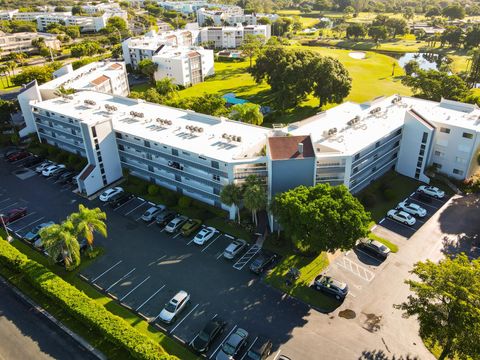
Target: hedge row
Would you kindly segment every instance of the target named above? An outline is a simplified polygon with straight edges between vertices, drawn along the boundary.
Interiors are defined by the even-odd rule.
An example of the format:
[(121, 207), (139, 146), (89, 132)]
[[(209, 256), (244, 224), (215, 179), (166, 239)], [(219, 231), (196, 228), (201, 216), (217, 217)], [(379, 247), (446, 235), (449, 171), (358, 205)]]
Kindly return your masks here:
[(164, 349), (146, 336), (140, 333), (121, 318), (111, 313), (102, 306), (40, 264), (30, 259), (7, 242), (0, 238), (0, 263), (17, 273), (22, 274), (29, 283), (64, 309), (76, 319), (97, 332), (104, 335), (110, 342), (128, 351), (132, 358), (141, 359), (173, 360), (177, 358), (166, 353)]

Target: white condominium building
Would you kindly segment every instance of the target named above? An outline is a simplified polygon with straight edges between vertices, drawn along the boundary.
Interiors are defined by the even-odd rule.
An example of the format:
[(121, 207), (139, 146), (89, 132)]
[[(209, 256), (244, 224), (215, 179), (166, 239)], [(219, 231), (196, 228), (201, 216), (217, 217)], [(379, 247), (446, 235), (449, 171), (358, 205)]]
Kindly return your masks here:
[(167, 31), (159, 34), (154, 31), (151, 31), (143, 36), (130, 38), (123, 41), (122, 44), (123, 57), (126, 64), (130, 64), (133, 68), (137, 68), (139, 62), (145, 59), (148, 59), (152, 60), (153, 56), (159, 54), (162, 49), (167, 46), (185, 46), (189, 47), (199, 44), (199, 30), (176, 30), (174, 31)]
[(213, 9), (202, 8), (197, 10), (197, 21), (200, 26), (206, 26), (211, 25), (215, 26), (234, 25), (240, 23), (244, 25), (257, 25), (259, 19), (265, 17), (272, 21), (278, 20), (279, 16), (275, 14), (244, 14), (244, 10), (238, 6), (220, 5)]
[(267, 41), (271, 36), (271, 29), (270, 25), (253, 25), (243, 26), (239, 25), (239, 26), (209, 27), (202, 28), (200, 31), (200, 39), (201, 43), (213, 44), (215, 48), (224, 49), (230, 49), (239, 47), (243, 42), (244, 38), (249, 35), (258, 35), (263, 37)]
[(167, 10), (172, 11), (176, 11), (186, 15), (194, 13), (199, 9), (203, 7), (208, 7), (209, 5), (207, 1), (199, 0), (195, 0), (191, 1), (158, 1), (157, 4)]
[(122, 62), (94, 62), (73, 71), (71, 64), (66, 65), (55, 72), (54, 75), (55, 79), (39, 86), (36, 81), (25, 85), (18, 97), (19, 104), (23, 114), (26, 125), (20, 132), (21, 137), (30, 133), (36, 131), (34, 120), (29, 114), (30, 102), (39, 102), (58, 97), (60, 89), (88, 90), (114, 94), (126, 97), (129, 93), (129, 87), (125, 64)]
[(176, 85), (188, 86), (197, 84), (204, 81), (205, 77), (214, 75), (214, 55), (213, 50), (207, 50), (201, 47), (166, 47), (152, 57), (152, 61), (158, 66), (154, 76), (157, 81), (166, 77), (170, 78)]
[(32, 41), (39, 38), (43, 38), (45, 46), (49, 47), (53, 50), (60, 50), (61, 46), (61, 42), (57, 38), (56, 34), (30, 32), (26, 32), (7, 34), (0, 31), (0, 56), (4, 56), (10, 53), (19, 52), (31, 53), (38, 52), (38, 48), (36, 46), (32, 45)]
[(279, 128), (270, 129), (165, 106), (94, 91), (80, 91), (72, 95), (53, 98), (34, 97), (28, 88), (18, 96), (24, 96), (21, 106), (30, 133), (36, 131), (40, 140), (87, 157), (89, 164), (77, 178), (80, 191), (89, 195), (97, 192), (122, 176), (122, 168), (129, 169), (132, 174), (209, 204), (226, 209), (233, 215), (235, 210), (220, 202), (220, 193), (225, 184), (242, 182), (251, 173), (265, 180), (270, 198), (277, 193), (302, 185), (310, 186), (318, 183), (343, 184), (356, 193), (391, 169), (427, 184), (430, 180), (426, 174), (426, 168), (433, 166), (446, 175), (458, 179), (466, 179), (479, 169), (477, 159), (480, 149), (480, 109), (473, 105), (445, 100), (434, 102), (408, 97), (392, 96), (361, 104), (347, 102), (305, 120)]

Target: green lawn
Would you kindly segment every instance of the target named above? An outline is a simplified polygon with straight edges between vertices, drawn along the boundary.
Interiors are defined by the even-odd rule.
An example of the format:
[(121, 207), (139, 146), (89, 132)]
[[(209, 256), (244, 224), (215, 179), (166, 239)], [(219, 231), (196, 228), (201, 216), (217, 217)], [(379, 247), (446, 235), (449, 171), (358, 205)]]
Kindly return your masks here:
[(9, 91), (15, 90), (19, 88), (19, 86), (11, 85), (6, 76), (0, 76), (0, 90)]
[[(90, 285), (82, 280), (78, 275), (81, 270), (89, 265), (93, 261), (82, 259), (81, 267), (71, 272), (67, 272), (62, 268), (49, 262), (47, 258), (19, 240), (14, 240), (12, 244), (31, 259), (45, 266), (93, 299), (107, 308), (110, 312), (123, 318), (139, 331), (145, 334), (161, 345), (168, 353), (178, 356), (180, 359), (193, 360), (198, 358), (184, 347), (165, 334), (161, 332), (136, 315), (120, 305), (112, 299), (99, 292)], [(71, 329), (83, 337), (110, 358), (115, 359), (129, 359), (128, 354), (121, 352), (114, 346), (104, 338), (99, 337), (81, 324), (64, 311), (59, 309), (56, 305), (47, 299), (37, 291), (29, 286), (26, 282), (17, 276), (11, 276), (6, 268), (0, 266), (0, 272), (7, 277), (23, 292), (34, 300)], [(6, 235), (1, 229), (0, 236)]]

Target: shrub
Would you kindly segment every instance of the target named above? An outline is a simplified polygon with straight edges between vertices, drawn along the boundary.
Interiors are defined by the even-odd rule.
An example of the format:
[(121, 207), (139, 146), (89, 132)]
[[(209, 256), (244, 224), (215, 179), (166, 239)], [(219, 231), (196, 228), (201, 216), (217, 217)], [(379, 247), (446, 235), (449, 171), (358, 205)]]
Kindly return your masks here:
[(383, 196), (385, 200), (390, 201), (395, 199), (396, 195), (395, 196), (395, 191), (392, 189), (387, 189), (383, 191)]
[(56, 162), (60, 163), (64, 163), (68, 160), (69, 156), (69, 154), (63, 151), (60, 151), (55, 157)]
[(153, 184), (152, 184), (148, 186), (148, 194), (151, 196), (156, 196), (159, 192), (159, 187), (157, 185)]
[(125, 320), (111, 313), (98, 303), (73, 286), (62, 279), (37, 262), (29, 259), (7, 242), (0, 238), (0, 263), (15, 271), (20, 275), (25, 275), (24, 279), (37, 289), (45, 296), (49, 298), (66, 311), (78, 321), (82, 323), (88, 328), (101, 334), (111, 343), (128, 352), (130, 358), (139, 359), (148, 359), (171, 360), (178, 358), (168, 355), (161, 346), (129, 325)]
[(178, 206), (181, 208), (186, 208), (190, 207), (191, 203), (191, 199), (190, 198), (185, 196), (181, 196), (178, 201)]
[(166, 188), (161, 188), (160, 191), (161, 196), (166, 206), (170, 206), (169, 207), (177, 205), (178, 201), (178, 195), (174, 192)]
[(69, 154), (71, 155), (68, 155), (67, 164), (69, 167), (74, 168), (78, 165), (79, 161), (77, 157), (73, 154)]
[(51, 146), (50, 145), (47, 149), (48, 155), (52, 157), (54, 157), (61, 151), (55, 147)]
[(361, 198), (361, 203), (367, 208), (372, 208), (376, 203), (376, 197), (373, 193), (369, 192), (366, 192)]

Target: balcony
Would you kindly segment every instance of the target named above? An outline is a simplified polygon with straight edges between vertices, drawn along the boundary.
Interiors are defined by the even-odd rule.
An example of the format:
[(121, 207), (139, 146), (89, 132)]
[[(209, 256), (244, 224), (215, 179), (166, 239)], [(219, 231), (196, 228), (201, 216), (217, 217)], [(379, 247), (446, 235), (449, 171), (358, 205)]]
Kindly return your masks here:
[(48, 125), (37, 121), (37, 127), (42, 129), (47, 130), (53, 133), (58, 133), (65, 137), (67, 137), (79, 142), (83, 144), (83, 139), (82, 137), (77, 135), (73, 135), (72, 133), (60, 128), (56, 127), (51, 127)]
[(35, 112), (35, 117), (37, 117), (43, 120), (50, 121), (54, 122), (53, 123), (79, 131), (80, 131), (80, 126), (69, 122), (65, 119), (59, 118), (55, 116), (48, 116)]
[(389, 140), (377, 147), (360, 156), (359, 159), (353, 161), (352, 167), (355, 167), (361, 165), (364, 161), (368, 160), (368, 157), (372, 154), (383, 149), (388, 145), (398, 140), (399, 141), (402, 135), (401, 133), (399, 134), (394, 136)]

